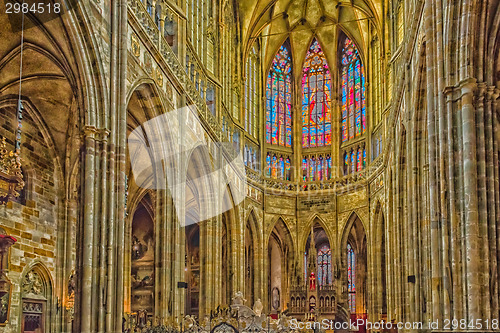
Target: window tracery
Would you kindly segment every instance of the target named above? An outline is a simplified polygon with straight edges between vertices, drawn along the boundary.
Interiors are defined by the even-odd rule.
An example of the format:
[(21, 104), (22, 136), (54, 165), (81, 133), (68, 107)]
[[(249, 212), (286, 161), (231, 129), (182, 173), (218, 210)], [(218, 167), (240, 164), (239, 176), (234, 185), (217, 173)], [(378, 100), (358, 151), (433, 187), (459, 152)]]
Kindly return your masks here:
[(341, 55), (341, 117), (342, 121), (341, 124), (342, 142), (346, 142), (365, 133), (366, 127), (365, 92), (365, 85), (364, 70), (357, 48), (350, 38), (346, 38), (343, 47)]
[(352, 174), (358, 172), (362, 170), (366, 167), (366, 149), (363, 142), (363, 144), (356, 146), (350, 148), (344, 152), (343, 158), (344, 164), (343, 168), (344, 172), (344, 175)]
[(266, 176), (271, 178), (283, 180), (291, 181), (291, 160), (289, 156), (281, 154), (268, 152), (266, 158)]
[(303, 157), (302, 162), (302, 181), (323, 181), (331, 179), (332, 160), (330, 154), (308, 154)]
[(317, 261), (318, 276), (317, 278), (319, 287), (330, 285), (332, 284), (332, 277), (331, 254), (331, 250), (329, 246), (325, 244), (318, 250)]
[(352, 313), (356, 313), (356, 298), (355, 300), (356, 292), (355, 280), (356, 278), (356, 260), (354, 250), (349, 242), (347, 245), (347, 259), (348, 281), (348, 297), (349, 311)]
[(266, 94), (266, 142), (272, 144), (287, 147), (291, 147), (292, 143), (292, 116), (291, 103), (292, 99), (291, 58), (288, 48), (283, 44), (278, 51), (273, 61), (267, 77)]
[(255, 171), (259, 171), (259, 152), (258, 147), (254, 145), (246, 142), (245, 147), (244, 156), (244, 160), (245, 166)]
[(312, 43), (307, 53), (303, 68), (302, 91), (302, 148), (319, 147), (331, 145), (331, 80), (330, 71), (324, 54), (318, 41), (315, 39)]
[(257, 83), (259, 82), (258, 63), (258, 58), (257, 53), (255, 45), (247, 59), (245, 71), (246, 76), (245, 81), (245, 97), (244, 101), (245, 115), (245, 129), (251, 136), (256, 137), (258, 132), (257, 130), (258, 126), (258, 90)]

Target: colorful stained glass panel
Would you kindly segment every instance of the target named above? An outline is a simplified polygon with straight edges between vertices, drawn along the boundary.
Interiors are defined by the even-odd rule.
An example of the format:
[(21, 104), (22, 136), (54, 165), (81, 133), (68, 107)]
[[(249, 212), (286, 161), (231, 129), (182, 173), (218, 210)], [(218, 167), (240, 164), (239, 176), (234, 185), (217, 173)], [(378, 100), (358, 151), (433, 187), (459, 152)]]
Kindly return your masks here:
[(291, 89), (291, 60), (290, 53), (286, 46), (282, 44), (275, 57), (268, 75), (266, 87), (266, 142), (271, 144), (288, 147), (291, 147), (292, 141), (292, 134)]
[(347, 243), (347, 252), (348, 284), (349, 304), (349, 308), (351, 313), (356, 313), (356, 305), (355, 300), (356, 288), (355, 284), (356, 274), (356, 267), (355, 254), (351, 244)]
[(345, 142), (363, 134), (366, 129), (365, 91), (365, 82), (363, 66), (356, 45), (348, 38), (346, 38), (342, 52), (341, 59), (341, 124), (342, 142)]
[(307, 53), (303, 69), (302, 90), (302, 144), (304, 148), (327, 146), (331, 144), (331, 78), (329, 68), (325, 57), (318, 41), (314, 39)]

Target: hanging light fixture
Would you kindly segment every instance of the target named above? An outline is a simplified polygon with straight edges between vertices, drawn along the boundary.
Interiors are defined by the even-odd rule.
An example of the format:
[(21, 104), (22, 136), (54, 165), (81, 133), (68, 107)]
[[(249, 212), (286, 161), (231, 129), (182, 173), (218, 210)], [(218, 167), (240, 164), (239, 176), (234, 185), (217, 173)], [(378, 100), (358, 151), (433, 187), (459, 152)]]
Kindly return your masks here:
[(23, 177), (21, 167), (22, 166), (20, 157), (21, 141), (22, 119), (24, 109), (21, 98), (22, 84), (23, 49), (24, 43), (24, 13), (22, 14), (21, 35), (20, 58), (19, 89), (17, 112), (17, 118), (18, 124), (16, 132), (15, 150), (10, 152), (7, 148), (6, 141), (4, 137), (0, 143), (0, 205), (4, 205), (8, 202), (19, 196), (19, 192), (23, 189), (24, 185)]

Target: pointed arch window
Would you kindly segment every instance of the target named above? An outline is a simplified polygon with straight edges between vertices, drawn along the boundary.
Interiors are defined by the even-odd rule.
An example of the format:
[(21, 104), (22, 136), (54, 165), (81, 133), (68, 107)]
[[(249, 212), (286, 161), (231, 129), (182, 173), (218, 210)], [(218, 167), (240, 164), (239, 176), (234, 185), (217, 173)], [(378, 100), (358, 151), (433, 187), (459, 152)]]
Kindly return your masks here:
[(356, 292), (355, 286), (356, 270), (356, 265), (355, 254), (353, 249), (350, 243), (347, 243), (347, 257), (348, 279), (348, 299), (349, 311), (352, 313), (356, 313), (356, 302), (355, 298)]
[(278, 51), (273, 61), (267, 78), (266, 91), (266, 141), (271, 144), (280, 146), (291, 147), (292, 141), (292, 132), (291, 95), (292, 91), (291, 76), (291, 60), (290, 53), (286, 46), (282, 45)]
[(257, 135), (257, 128), (258, 118), (257, 120), (258, 93), (257, 82), (259, 82), (258, 61), (256, 47), (254, 46), (251, 51), (247, 59), (245, 70), (246, 75), (245, 84), (245, 98), (244, 102), (245, 112), (245, 129), (248, 133), (254, 137), (258, 136)]
[(308, 155), (303, 157), (302, 162), (302, 179), (304, 182), (309, 181), (323, 181), (331, 179), (332, 161), (330, 155), (324, 155), (322, 154), (316, 155)]
[(352, 174), (361, 171), (366, 168), (366, 149), (363, 143), (360, 146), (349, 148), (343, 153), (344, 167), (343, 166), (344, 171), (344, 175)]
[(160, 31), (161, 31), (160, 14), (160, 7), (158, 6), (155, 11), (155, 24)]
[(364, 69), (356, 46), (347, 36), (343, 45), (341, 56), (341, 71), (340, 75), (341, 83), (341, 123), (342, 143), (361, 135), (365, 132), (366, 126), (365, 93), (365, 86)]
[(317, 274), (318, 280), (318, 286), (324, 286), (331, 285), (332, 283), (331, 255), (331, 248), (326, 244), (321, 246), (318, 252), (317, 258), (318, 276)]
[(290, 157), (286, 156), (279, 155), (273, 154), (268, 151), (266, 159), (266, 175), (271, 178), (290, 181), (291, 179), (291, 162)]
[(312, 43), (307, 53), (303, 68), (302, 89), (302, 146), (305, 148), (331, 145), (331, 77), (326, 58), (318, 41), (315, 39)]
[(146, 5), (146, 9), (147, 11), (150, 16), (153, 16), (153, 5), (151, 0), (147, 0)]

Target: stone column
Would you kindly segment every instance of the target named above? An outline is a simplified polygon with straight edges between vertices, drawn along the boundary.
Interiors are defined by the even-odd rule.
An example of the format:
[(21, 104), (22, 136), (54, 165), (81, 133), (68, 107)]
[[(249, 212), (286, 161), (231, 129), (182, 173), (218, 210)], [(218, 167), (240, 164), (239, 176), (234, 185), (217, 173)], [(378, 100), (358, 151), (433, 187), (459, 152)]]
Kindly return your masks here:
[(479, 246), (480, 248), (479, 222), (477, 189), (477, 155), (476, 151), (477, 143), (475, 113), (473, 102), (476, 85), (475, 80), (471, 79), (461, 83), (461, 108), (462, 122), (463, 160), (464, 180), (465, 218), (464, 222), (465, 232), (465, 271), (468, 308), (467, 319), (472, 320), (478, 318), (482, 318), (480, 297), (481, 293), (481, 289), (480, 272), (481, 268)]
[[(86, 128), (84, 133), (85, 151), (84, 172), (86, 181), (84, 185), (83, 194), (83, 219), (82, 223), (80, 255), (81, 275), (79, 287), (80, 293), (79, 307), (78, 308), (80, 315), (76, 325), (82, 333), (89, 333), (94, 331), (92, 324), (92, 298), (93, 282), (92, 257), (94, 242), (94, 236), (93, 232), (94, 224), (94, 188), (95, 176), (94, 172), (95, 166), (95, 128)], [(74, 331), (79, 331), (75, 326)]]

